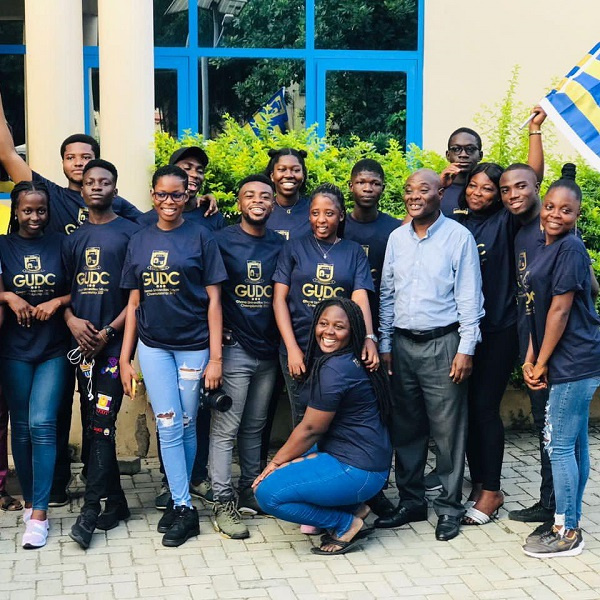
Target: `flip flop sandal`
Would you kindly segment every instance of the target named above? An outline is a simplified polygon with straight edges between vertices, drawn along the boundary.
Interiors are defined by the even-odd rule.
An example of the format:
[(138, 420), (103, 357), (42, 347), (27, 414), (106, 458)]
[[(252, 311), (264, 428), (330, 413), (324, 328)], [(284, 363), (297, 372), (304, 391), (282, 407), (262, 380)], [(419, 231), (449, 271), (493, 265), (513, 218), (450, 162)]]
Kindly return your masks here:
[(369, 536), (374, 531), (374, 527), (367, 527), (360, 530), (350, 541), (346, 542), (341, 540), (333, 539), (330, 535), (327, 539), (327, 535), (322, 536), (327, 540), (322, 540), (322, 545), (331, 544), (338, 546), (338, 549), (331, 552), (323, 550), (321, 547), (315, 547), (311, 548), (311, 552), (316, 555), (339, 555), (344, 554), (349, 551), (363, 539)]
[(14, 498), (4, 491), (0, 492), (0, 509), (4, 511), (11, 512), (19, 511), (23, 509), (23, 505), (18, 499)]
[[(500, 506), (490, 515), (478, 510), (471, 506), (467, 510), (461, 522), (464, 525), (470, 526), (475, 525), (484, 525), (489, 523), (497, 516)], [(465, 520), (467, 519), (471, 519), (471, 521)]]

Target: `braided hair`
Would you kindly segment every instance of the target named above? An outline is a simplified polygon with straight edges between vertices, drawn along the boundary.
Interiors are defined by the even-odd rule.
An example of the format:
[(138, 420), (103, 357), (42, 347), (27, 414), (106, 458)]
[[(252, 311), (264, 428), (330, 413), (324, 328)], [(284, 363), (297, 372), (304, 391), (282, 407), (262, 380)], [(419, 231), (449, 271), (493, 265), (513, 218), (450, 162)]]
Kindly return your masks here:
[(336, 233), (338, 237), (343, 238), (345, 229), (346, 217), (347, 213), (345, 203), (345, 199), (342, 191), (335, 185), (331, 183), (322, 183), (314, 190), (310, 197), (311, 204), (315, 197), (319, 195), (325, 196), (332, 200), (337, 206), (340, 212), (340, 219)]
[[(366, 328), (361, 309), (355, 302), (347, 298), (337, 297), (320, 302), (315, 309), (308, 340), (305, 361), (309, 375), (305, 385), (309, 385), (311, 399), (312, 398), (315, 386), (319, 381), (320, 370), (329, 359), (335, 356), (351, 353), (356, 357), (360, 358), (366, 334)], [(316, 352), (318, 347), (315, 335), (315, 329), (324, 311), (331, 306), (338, 306), (346, 313), (350, 326), (350, 341), (347, 346), (339, 350), (317, 356)], [(384, 368), (379, 367), (376, 371), (366, 371), (374, 391), (382, 421), (387, 425), (391, 416), (391, 393), (388, 376)]]
[(7, 233), (19, 232), (19, 224), (16, 212), (19, 202), (19, 197), (22, 191), (26, 194), (33, 193), (39, 193), (45, 196), (47, 201), (47, 224), (50, 220), (50, 210), (49, 193), (45, 184), (41, 182), (26, 181), (26, 180), (16, 184), (10, 193), (11, 202), (10, 215)]

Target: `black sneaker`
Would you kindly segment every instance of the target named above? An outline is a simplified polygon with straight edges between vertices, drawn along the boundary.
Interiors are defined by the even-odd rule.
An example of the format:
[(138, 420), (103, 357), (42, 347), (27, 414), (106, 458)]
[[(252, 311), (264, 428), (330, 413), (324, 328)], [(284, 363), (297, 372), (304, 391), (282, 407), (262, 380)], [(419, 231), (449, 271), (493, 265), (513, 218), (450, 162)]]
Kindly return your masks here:
[(104, 510), (98, 518), (96, 527), (101, 530), (109, 530), (118, 526), (120, 521), (128, 519), (131, 515), (126, 500), (112, 505), (107, 504)]
[(200, 531), (199, 526), (199, 516), (196, 507), (180, 506), (174, 507), (175, 519), (172, 525), (164, 535), (162, 540), (162, 544), (167, 547), (177, 547), (181, 545), (190, 538), (199, 535)]
[(551, 532), (554, 525), (554, 520), (553, 519), (543, 523), (534, 529), (532, 533), (528, 535), (526, 539), (526, 543), (531, 543), (539, 541), (543, 537)]
[(160, 519), (157, 525), (157, 531), (163, 534), (167, 532), (174, 522), (176, 518), (176, 514), (174, 508), (174, 504), (172, 499), (169, 499), (164, 513)]
[(48, 505), (50, 507), (61, 507), (67, 505), (70, 501), (70, 497), (66, 491), (55, 493), (50, 493)]
[(438, 475), (435, 469), (431, 470), (424, 478), (425, 491), (436, 491), (442, 489), (442, 485)]
[(253, 491), (250, 486), (239, 491), (237, 509), (240, 514), (253, 516), (258, 515), (263, 515), (265, 514), (257, 502)]
[(159, 493), (155, 498), (155, 508), (158, 510), (165, 510), (168, 504), (171, 499), (171, 493), (168, 485), (163, 484)]
[(513, 510), (508, 513), (508, 517), (509, 519), (521, 522), (540, 522), (544, 523), (554, 519), (554, 510), (546, 508), (538, 501), (532, 506), (523, 509)]
[(93, 510), (87, 510), (78, 516), (76, 521), (68, 535), (81, 546), (81, 548), (86, 549), (89, 547), (93, 533), (96, 527), (98, 516)]
[(379, 493), (369, 500), (366, 503), (374, 514), (378, 517), (386, 517), (391, 516), (395, 509), (395, 507), (389, 499), (388, 500), (382, 489)]

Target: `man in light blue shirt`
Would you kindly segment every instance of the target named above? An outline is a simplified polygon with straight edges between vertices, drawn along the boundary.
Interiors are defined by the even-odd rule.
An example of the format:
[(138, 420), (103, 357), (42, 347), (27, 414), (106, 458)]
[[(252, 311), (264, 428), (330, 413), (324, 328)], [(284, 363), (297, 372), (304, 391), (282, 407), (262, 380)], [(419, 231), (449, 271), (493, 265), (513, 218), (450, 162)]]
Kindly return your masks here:
[(398, 527), (407, 523), (428, 519), (423, 478), (430, 433), (438, 447), (437, 470), (443, 489), (433, 505), (439, 519), (435, 537), (443, 542), (457, 536), (464, 511), (462, 503), (462, 486), (467, 424), (467, 381), (472, 369), (472, 358), (480, 338), (479, 323), (484, 314), (479, 261), (475, 240), (467, 228), (441, 215), (440, 204), (443, 193), (439, 177), (433, 170), (421, 169), (412, 174), (406, 182), (404, 200), (412, 222), (392, 232), (388, 242), (382, 275), (380, 303), (380, 352), (382, 361), (392, 378), (394, 408), (393, 435), (396, 457), (396, 480), (401, 500), (393, 515), (378, 519), (374, 525), (384, 528)]

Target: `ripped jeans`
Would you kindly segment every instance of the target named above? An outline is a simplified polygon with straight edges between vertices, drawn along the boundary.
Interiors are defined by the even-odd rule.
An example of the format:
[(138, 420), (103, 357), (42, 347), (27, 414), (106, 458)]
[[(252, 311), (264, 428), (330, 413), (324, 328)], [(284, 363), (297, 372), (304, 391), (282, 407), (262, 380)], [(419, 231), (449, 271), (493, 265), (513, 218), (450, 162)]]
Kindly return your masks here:
[(203, 383), (202, 376), (209, 358), (209, 350), (185, 351), (175, 351), (149, 347), (140, 341), (138, 345), (138, 357), (151, 404), (156, 418), (165, 470), (174, 504), (192, 506), (189, 485), (197, 447), (196, 426), (200, 395)]
[(565, 528), (570, 530), (579, 526), (582, 510), (582, 500), (590, 469), (588, 426), (590, 402), (596, 390), (600, 385), (600, 378), (594, 377), (565, 383), (551, 385), (546, 411), (546, 424), (544, 430), (544, 443), (551, 463), (556, 503), (556, 516), (564, 519)]

